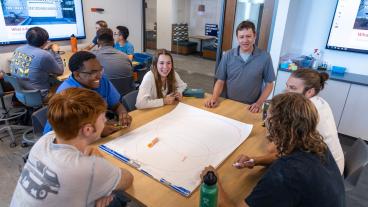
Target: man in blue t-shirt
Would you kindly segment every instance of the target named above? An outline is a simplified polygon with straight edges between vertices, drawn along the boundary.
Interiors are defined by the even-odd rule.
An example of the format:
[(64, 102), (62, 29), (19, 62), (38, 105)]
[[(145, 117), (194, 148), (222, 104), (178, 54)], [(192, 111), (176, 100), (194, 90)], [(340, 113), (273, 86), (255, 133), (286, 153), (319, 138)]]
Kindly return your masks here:
[[(338, 167), (331, 153), (316, 128), (318, 121), (318, 114), (317, 110), (312, 102), (302, 94), (292, 93), (283, 93), (272, 98), (265, 123), (268, 132), (267, 139), (275, 144), (278, 158), (269, 167), (248, 197), (244, 200), (236, 201), (232, 201), (223, 189), (220, 181), (218, 181), (219, 193), (219, 202), (220, 206), (237, 207), (266, 207), (270, 206), (275, 207), (341, 207), (345, 206), (345, 193), (343, 181)], [(245, 167), (246, 163), (255, 161), (247, 159), (244, 155), (240, 155), (233, 166), (240, 169)], [(202, 177), (209, 171), (216, 171), (213, 167), (209, 166), (202, 173)], [(240, 178), (238, 182), (243, 182)]]
[(63, 62), (60, 56), (57, 52), (60, 48), (55, 44), (48, 44), (49, 35), (47, 31), (40, 27), (33, 27), (28, 29), (26, 33), (27, 45), (21, 46), (16, 49), (11, 60), (10, 69), (12, 76), (18, 77), (22, 84), (25, 89), (31, 90), (36, 89), (41, 90), (43, 96), (46, 96), (51, 86), (56, 83), (56, 78), (51, 75), (59, 75), (63, 74), (64, 70)]
[[(69, 61), (69, 68), (72, 73), (67, 80), (64, 81), (59, 87), (56, 92), (58, 93), (68, 88), (75, 87), (80, 87), (90, 89), (95, 91), (101, 95), (103, 99), (107, 102), (108, 108), (114, 111), (118, 114), (122, 127), (130, 126), (132, 119), (123, 105), (119, 101), (120, 95), (116, 89), (112, 84), (103, 74), (103, 68), (96, 58), (95, 54), (85, 51), (80, 51), (74, 54), (73, 54)], [(120, 129), (121, 128), (111, 124), (106, 124), (101, 136), (107, 136)], [(51, 125), (47, 122), (44, 130), (44, 134), (52, 130)]]
[(118, 40), (115, 44), (114, 47), (119, 50), (127, 54), (128, 55), (133, 55), (134, 53), (134, 47), (127, 39), (129, 35), (129, 31), (127, 27), (123, 26), (119, 26), (115, 27), (118, 29)]

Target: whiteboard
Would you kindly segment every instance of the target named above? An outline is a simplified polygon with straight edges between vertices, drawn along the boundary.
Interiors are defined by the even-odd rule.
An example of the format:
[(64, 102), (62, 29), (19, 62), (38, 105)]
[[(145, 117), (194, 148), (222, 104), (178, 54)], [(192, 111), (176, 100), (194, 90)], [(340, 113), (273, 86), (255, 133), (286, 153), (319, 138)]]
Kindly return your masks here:
[[(210, 165), (217, 167), (249, 136), (253, 126), (185, 104), (179, 103), (174, 110), (136, 129), (105, 144), (100, 146), (101, 149), (128, 164), (136, 168), (145, 174), (159, 181), (185, 196), (189, 196), (200, 183), (200, 174), (204, 167)], [(149, 145), (155, 138), (159, 139), (157, 143), (150, 147)]]

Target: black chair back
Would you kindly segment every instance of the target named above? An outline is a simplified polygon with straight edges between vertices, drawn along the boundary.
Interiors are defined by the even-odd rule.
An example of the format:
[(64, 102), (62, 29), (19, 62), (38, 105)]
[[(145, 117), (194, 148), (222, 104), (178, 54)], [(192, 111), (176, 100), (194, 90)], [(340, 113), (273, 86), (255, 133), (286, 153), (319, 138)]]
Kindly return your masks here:
[(122, 104), (124, 105), (128, 112), (135, 110), (136, 108), (135, 106), (138, 93), (138, 90), (135, 90), (131, 92), (122, 97)]
[(345, 180), (347, 181), (354, 186), (356, 185), (359, 178), (363, 169), (367, 166), (368, 166), (368, 146), (365, 142), (365, 141), (359, 138), (358, 138), (345, 156), (345, 167), (344, 172)]
[(110, 81), (118, 91), (119, 92), (121, 96), (123, 96), (134, 90), (135, 90), (135, 86), (133, 76), (129, 77), (113, 78), (109, 79)]
[(47, 106), (45, 106), (43, 107), (32, 114), (31, 118), (32, 120), (33, 130), (34, 134), (38, 137), (40, 137), (43, 135), (43, 131), (46, 123), (47, 121), (47, 113), (48, 109)]

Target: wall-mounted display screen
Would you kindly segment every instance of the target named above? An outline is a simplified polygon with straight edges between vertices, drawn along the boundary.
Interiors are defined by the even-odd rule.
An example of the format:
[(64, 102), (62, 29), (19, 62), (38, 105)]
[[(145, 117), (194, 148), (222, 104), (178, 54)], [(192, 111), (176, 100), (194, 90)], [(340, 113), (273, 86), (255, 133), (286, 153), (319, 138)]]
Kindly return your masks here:
[(330, 32), (326, 48), (330, 49), (355, 52), (368, 53), (368, 0), (339, 0), (336, 9)]
[(36, 26), (42, 27), (48, 31), (51, 40), (60, 40), (69, 39), (73, 33), (78, 38), (85, 38), (85, 32), (83, 15), (82, 0), (0, 0), (0, 45), (14, 44), (19, 43), (26, 43), (25, 34), (29, 28)]

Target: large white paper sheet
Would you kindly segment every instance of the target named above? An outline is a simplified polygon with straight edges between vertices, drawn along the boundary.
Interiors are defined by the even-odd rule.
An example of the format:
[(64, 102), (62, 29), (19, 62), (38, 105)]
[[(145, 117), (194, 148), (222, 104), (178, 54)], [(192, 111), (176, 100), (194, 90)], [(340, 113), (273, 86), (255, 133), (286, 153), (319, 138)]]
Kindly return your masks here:
[[(179, 103), (173, 111), (105, 144), (100, 146), (101, 149), (121, 160), (135, 167), (147, 175), (152, 177), (169, 186), (180, 193), (185, 196), (189, 196), (192, 192), (200, 183), (200, 173), (206, 166), (211, 165), (216, 167), (243, 142), (249, 135), (252, 129), (252, 125), (247, 124), (219, 115), (185, 104)], [(147, 146), (157, 137), (158, 142), (151, 147)]]

